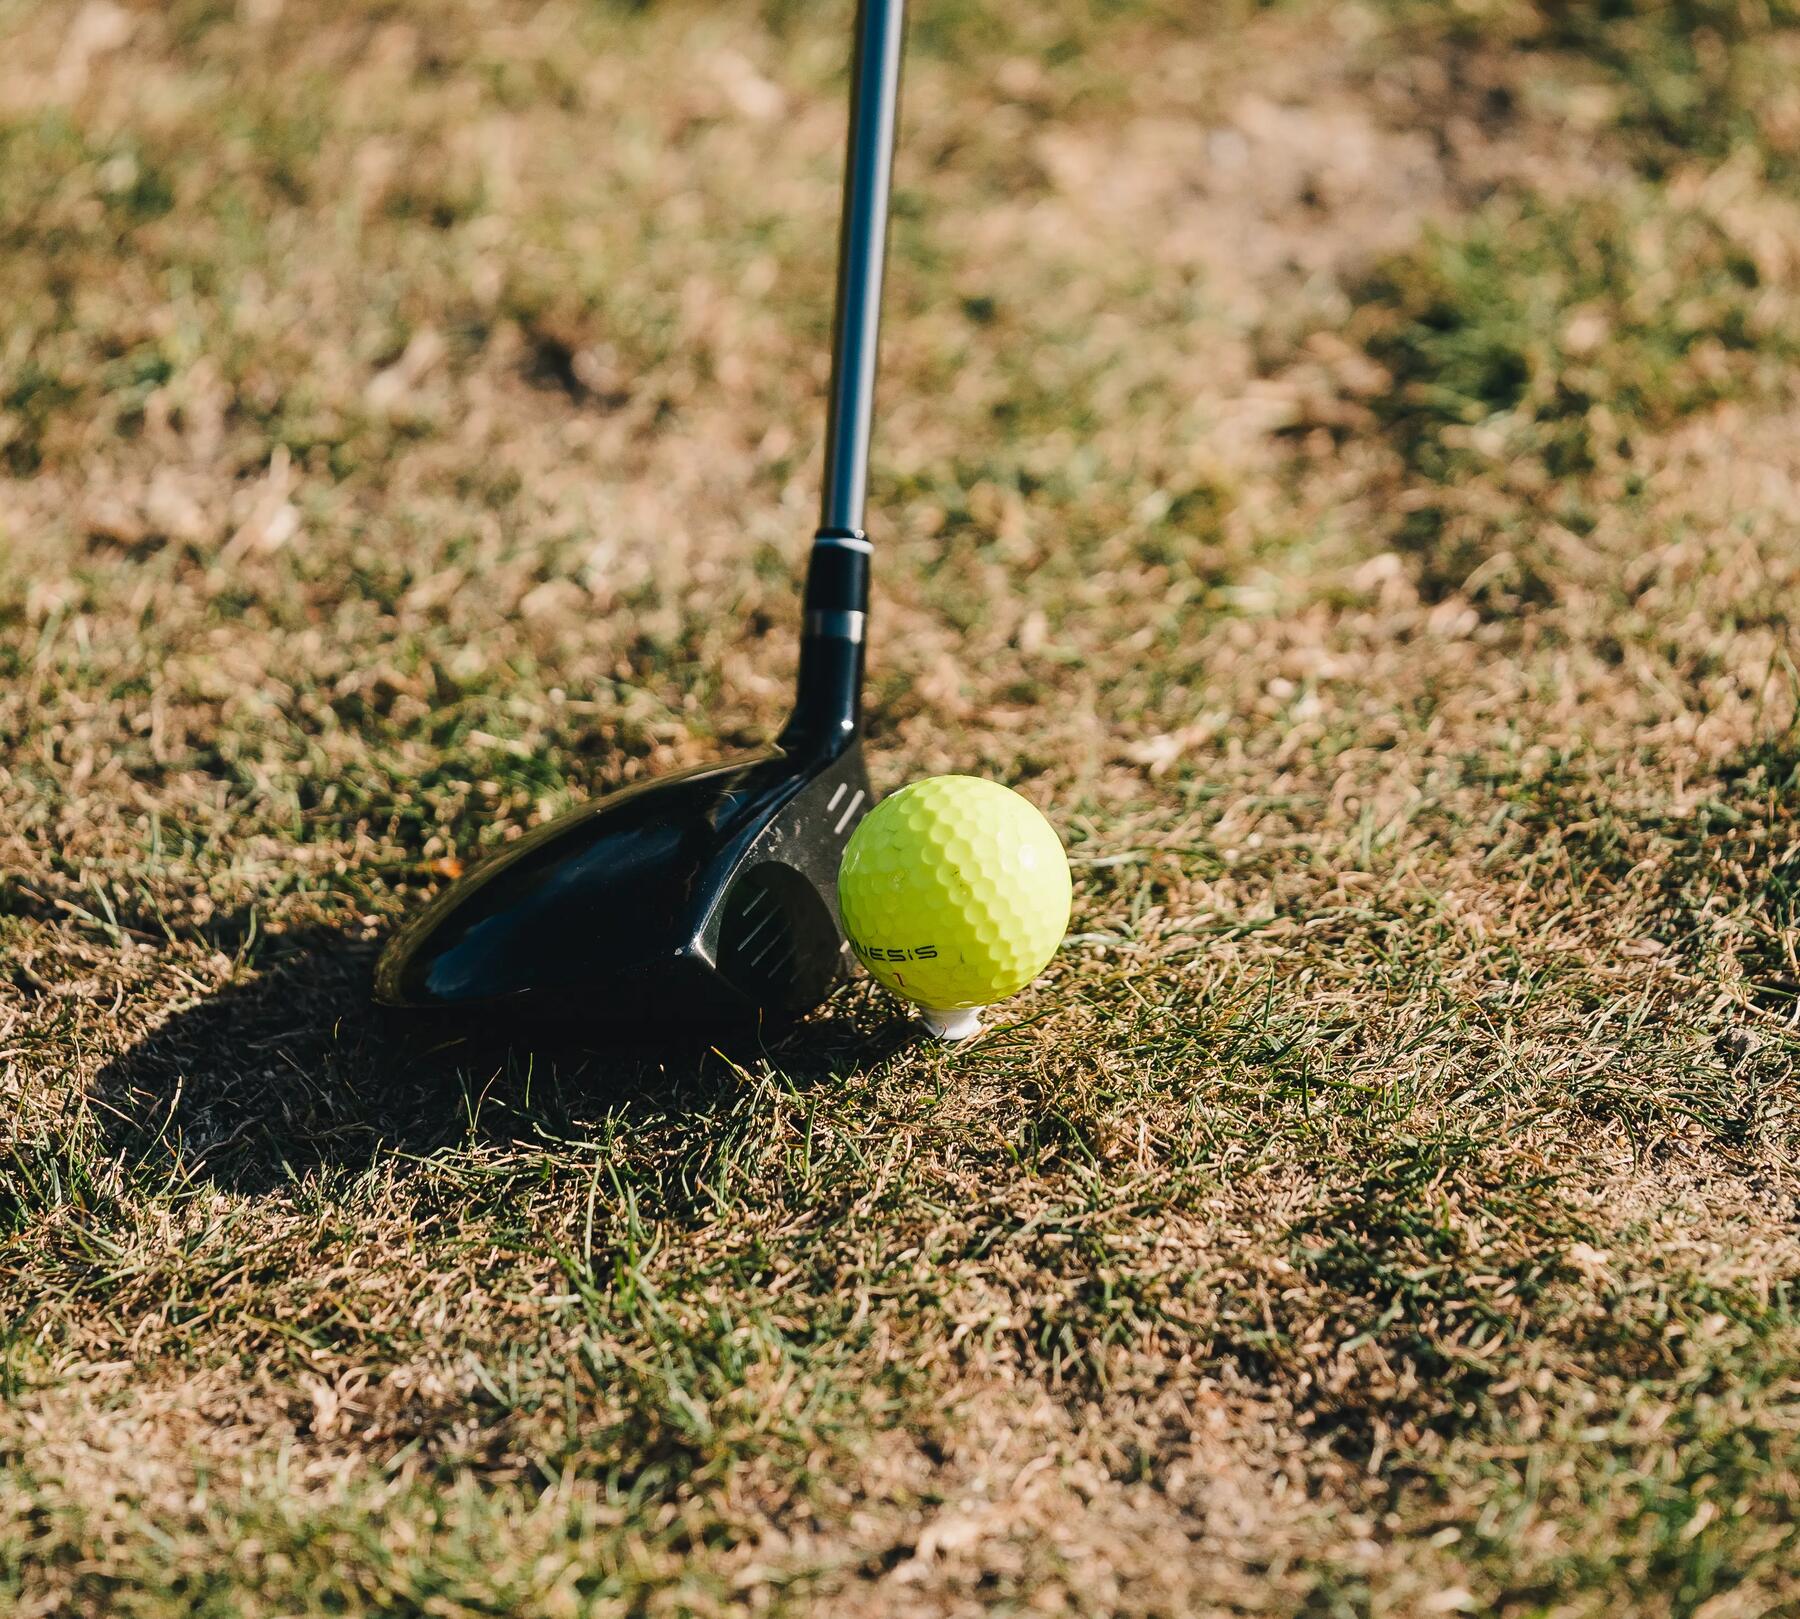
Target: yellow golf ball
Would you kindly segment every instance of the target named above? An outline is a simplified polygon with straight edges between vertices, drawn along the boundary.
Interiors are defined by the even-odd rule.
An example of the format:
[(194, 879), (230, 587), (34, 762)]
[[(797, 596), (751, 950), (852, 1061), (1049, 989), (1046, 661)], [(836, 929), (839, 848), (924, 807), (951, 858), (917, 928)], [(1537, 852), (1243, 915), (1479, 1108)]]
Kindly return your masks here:
[(1071, 882), (1068, 861), (1055, 831), (1029, 800), (996, 782), (956, 775), (922, 779), (881, 802), (858, 825), (847, 846), (839, 874), (840, 909), (855, 956), (888, 988), (923, 1007), (941, 1010), (982, 1007), (1015, 993), (1043, 970), (1064, 936), (1070, 912)]

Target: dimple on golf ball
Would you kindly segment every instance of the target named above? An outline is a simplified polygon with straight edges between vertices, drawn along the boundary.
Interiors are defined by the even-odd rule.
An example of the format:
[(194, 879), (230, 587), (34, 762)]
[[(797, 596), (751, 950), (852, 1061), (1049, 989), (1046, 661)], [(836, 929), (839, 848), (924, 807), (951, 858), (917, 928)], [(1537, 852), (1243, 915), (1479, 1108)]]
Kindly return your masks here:
[(853, 951), (874, 977), (897, 994), (935, 1012), (981, 1007), (1014, 994), (1042, 971), (1064, 936), (1070, 912), (1071, 882), (1067, 858), (1055, 831), (1028, 799), (997, 783), (967, 776), (939, 776), (909, 785), (877, 805), (858, 825), (846, 849), (839, 875), (840, 908)]

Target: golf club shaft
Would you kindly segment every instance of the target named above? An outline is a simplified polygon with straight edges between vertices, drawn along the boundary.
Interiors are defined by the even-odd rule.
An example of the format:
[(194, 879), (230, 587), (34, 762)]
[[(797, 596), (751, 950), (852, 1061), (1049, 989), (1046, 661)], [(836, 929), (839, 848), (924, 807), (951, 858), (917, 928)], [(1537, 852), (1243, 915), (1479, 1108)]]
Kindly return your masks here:
[(859, 731), (870, 550), (863, 528), (904, 20), (904, 0), (859, 0), (852, 74), (850, 120), (840, 236), (837, 292), (820, 529), (810, 558), (804, 600), (804, 623), (796, 708), (782, 739), (787, 747), (821, 747), (833, 753), (849, 745)]
[(847, 159), (840, 230), (839, 263), (821, 521), (823, 531), (861, 533), (864, 520), (882, 290), (904, 24), (904, 0), (859, 0)]

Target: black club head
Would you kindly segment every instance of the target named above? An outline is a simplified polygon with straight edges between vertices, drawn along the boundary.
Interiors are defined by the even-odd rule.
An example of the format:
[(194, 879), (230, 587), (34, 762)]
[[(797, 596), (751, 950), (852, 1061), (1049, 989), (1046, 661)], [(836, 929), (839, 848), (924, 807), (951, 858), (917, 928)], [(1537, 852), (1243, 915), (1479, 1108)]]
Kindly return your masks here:
[(392, 941), (377, 967), (376, 996), (388, 1005), (453, 1013), (517, 1013), (538, 1021), (562, 1020), (722, 1028), (789, 1021), (819, 1004), (850, 963), (838, 918), (836, 878), (844, 844), (871, 802), (859, 745), (822, 763), (776, 748), (628, 788), (536, 830), (488, 861), (421, 911)]

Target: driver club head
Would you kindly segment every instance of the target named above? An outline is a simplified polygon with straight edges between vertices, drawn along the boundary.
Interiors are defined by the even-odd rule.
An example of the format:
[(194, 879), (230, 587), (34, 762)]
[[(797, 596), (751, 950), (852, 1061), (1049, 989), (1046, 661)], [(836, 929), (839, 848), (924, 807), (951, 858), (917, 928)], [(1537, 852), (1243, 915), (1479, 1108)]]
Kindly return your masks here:
[(393, 1006), (449, 1013), (521, 1014), (536, 1022), (576, 1020), (729, 1030), (789, 1022), (819, 1004), (850, 964), (838, 916), (836, 881), (844, 844), (872, 801), (859, 743), (825, 759), (776, 747), (625, 788), (525, 835), (437, 897), (395, 935), (376, 969), (376, 997)]

